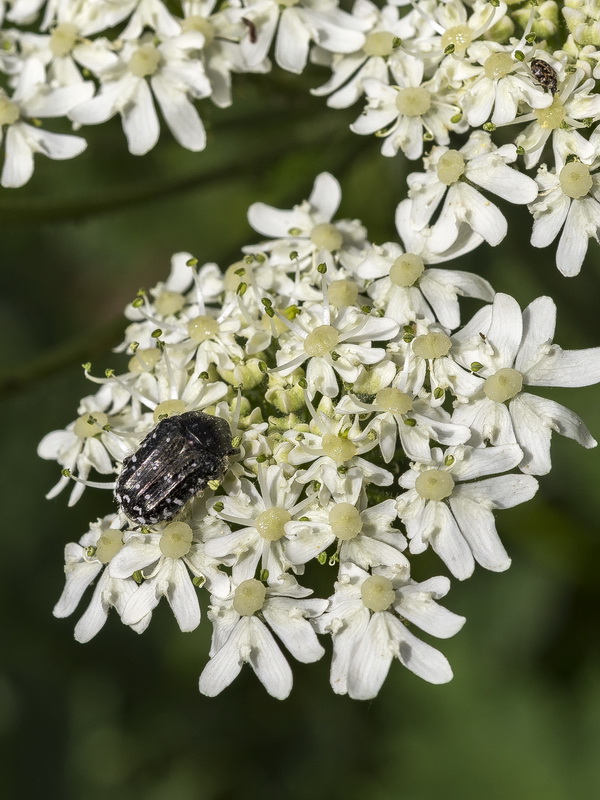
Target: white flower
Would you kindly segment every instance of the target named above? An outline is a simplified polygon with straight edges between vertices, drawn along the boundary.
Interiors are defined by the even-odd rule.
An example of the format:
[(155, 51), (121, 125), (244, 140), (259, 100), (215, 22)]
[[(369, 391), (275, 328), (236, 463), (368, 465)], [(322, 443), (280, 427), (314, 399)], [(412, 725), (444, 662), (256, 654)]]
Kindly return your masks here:
[[(190, 572), (196, 577), (202, 577), (212, 591), (223, 591), (227, 584), (227, 577), (218, 571), (215, 560), (205, 558), (202, 552), (202, 544), (193, 528), (185, 522), (175, 521), (164, 526), (160, 532), (146, 533), (135, 531), (128, 533), (123, 547), (110, 563), (109, 572), (112, 577), (125, 579), (139, 572), (143, 581), (135, 593), (129, 599), (122, 613), (123, 621), (127, 624), (136, 624), (150, 615), (162, 597), (166, 598), (182, 631), (192, 631), (199, 625), (201, 616), (197, 593)], [(225, 526), (214, 520), (209, 520), (206, 525), (213, 529), (209, 535), (219, 535), (225, 530)]]
[(138, 41), (126, 41), (119, 56), (115, 55), (113, 64), (99, 73), (102, 88), (94, 98), (77, 106), (69, 115), (79, 124), (99, 124), (120, 113), (130, 152), (135, 155), (143, 155), (153, 148), (158, 140), (160, 129), (153, 98), (154, 96), (175, 139), (184, 147), (193, 151), (203, 150), (206, 144), (206, 134), (201, 120), (192, 100), (210, 95), (211, 88), (200, 60), (194, 56), (194, 52), (202, 49), (205, 39), (199, 32), (191, 31), (163, 40), (156, 45), (151, 37), (145, 36)]
[(321, 484), (320, 499), (323, 504), (329, 500), (331, 494), (336, 501), (356, 503), (363, 488), (370, 483), (380, 486), (389, 486), (393, 480), (392, 474), (378, 465), (361, 456), (376, 447), (377, 441), (375, 433), (368, 430), (361, 430), (357, 415), (351, 423), (349, 415), (344, 415), (335, 421), (321, 411), (314, 415), (314, 423), (311, 430), (306, 432), (288, 431), (284, 437), (296, 444), (286, 455), (287, 462), (293, 465), (299, 465), (312, 462), (308, 469), (296, 474), (296, 479), (299, 483), (306, 484), (316, 480)]
[(419, 59), (406, 54), (401, 62), (396, 62), (393, 72), (395, 84), (391, 86), (373, 78), (364, 78), (362, 85), (368, 102), (361, 115), (351, 126), (352, 131), (360, 135), (376, 134), (383, 137), (381, 151), (384, 156), (395, 156), (400, 149), (407, 158), (413, 160), (422, 157), (424, 132), (439, 144), (449, 144), (449, 130), (464, 130), (464, 124), (451, 122), (457, 112), (456, 97), (435, 78), (429, 81), (423, 80), (424, 63)]
[(288, 551), (289, 532), (292, 521), (302, 515), (308, 500), (297, 501), (304, 487), (286, 476), (281, 466), (272, 465), (266, 468), (258, 466), (258, 485), (245, 479), (241, 479), (241, 491), (234, 496), (221, 496), (212, 500), (208, 507), (213, 515), (238, 528), (208, 540), (205, 547), (207, 555), (233, 563), (232, 578), (237, 583), (254, 577), (258, 563), (269, 583), (279, 582), (286, 571), (305, 562), (292, 559)]
[(24, 63), (14, 94), (10, 98), (0, 91), (0, 144), (4, 136), (5, 155), (0, 182), (4, 187), (13, 188), (22, 186), (32, 177), (34, 166), (34, 153), (41, 153), (52, 159), (59, 160), (72, 158), (83, 152), (88, 144), (80, 137), (48, 132), (25, 121), (29, 119), (59, 117), (67, 114), (73, 107), (87, 99), (93, 94), (93, 83), (85, 82), (51, 89), (47, 86), (44, 65), (33, 57)]
[(244, 37), (240, 44), (246, 61), (251, 66), (264, 60), (275, 38), (275, 60), (281, 68), (300, 74), (307, 63), (310, 41), (315, 41), (323, 48), (334, 52), (351, 53), (361, 48), (365, 40), (363, 31), (367, 26), (359, 19), (340, 9), (334, 0), (303, 0), (297, 3), (281, 5), (274, 0), (244, 0), (244, 16), (256, 26), (256, 37)]
[(393, 524), (397, 517), (394, 499), (389, 499), (373, 506), (362, 508), (364, 504), (359, 502), (359, 506), (346, 502), (330, 503), (326, 506), (309, 508), (305, 511), (301, 520), (290, 522), (288, 529), (290, 540), (288, 551), (290, 557), (303, 563), (325, 551), (337, 539), (336, 551), (329, 561), (351, 562), (365, 569), (375, 566), (387, 565), (396, 568), (408, 568), (408, 561), (402, 553), (406, 546), (406, 538)]
[(533, 120), (515, 139), (515, 144), (524, 150), (525, 167), (530, 168), (539, 162), (548, 139), (552, 136), (552, 146), (556, 165), (564, 163), (569, 154), (576, 153), (583, 161), (588, 162), (595, 157), (594, 146), (579, 133), (577, 129), (585, 127), (585, 120), (592, 119), (597, 121), (600, 116), (600, 94), (595, 92), (595, 81), (591, 78), (587, 78), (583, 70), (577, 68), (574, 73), (568, 75), (559, 93), (554, 95), (552, 104), (546, 108), (537, 109), (530, 113), (517, 118), (514, 122), (521, 123)]
[[(115, 436), (110, 430), (111, 419), (107, 413), (113, 397), (110, 387), (104, 386), (96, 395), (87, 397), (82, 400), (79, 407), (80, 416), (65, 429), (50, 432), (43, 438), (38, 447), (38, 456), (48, 460), (55, 460), (66, 470), (81, 479), (74, 484), (69, 501), (70, 506), (74, 505), (81, 496), (85, 488), (85, 482), (91, 470), (95, 469), (98, 473), (106, 475), (115, 473), (114, 459), (122, 460), (128, 449), (127, 441)], [(68, 476), (64, 475), (46, 496), (49, 500), (58, 495), (70, 481)]]
[(449, 250), (441, 254), (433, 253), (428, 246), (429, 229), (416, 231), (412, 219), (413, 201), (408, 199), (401, 202), (396, 209), (396, 225), (399, 233), (406, 245), (406, 253), (398, 243), (389, 242), (380, 246), (374, 245), (367, 249), (364, 259), (355, 268), (356, 273), (362, 280), (370, 281), (367, 291), (377, 307), (383, 309), (386, 316), (405, 326), (418, 320), (434, 324), (437, 320), (448, 329), (458, 328), (460, 322), (459, 296), (473, 297), (491, 302), (495, 293), (488, 281), (477, 275), (463, 271), (426, 268), (427, 264), (437, 263), (458, 256), (475, 248), (483, 239), (466, 225), (460, 227), (457, 238)]
[(387, 675), (393, 658), (397, 658), (403, 665), (423, 679), (435, 684), (445, 683), (452, 679), (452, 671), (447, 660), (441, 653), (419, 639), (402, 623), (402, 618), (438, 638), (449, 638), (459, 631), (466, 619), (438, 606), (435, 601), (447, 594), (450, 584), (447, 578), (439, 576), (420, 583), (411, 580), (407, 570), (394, 571), (386, 569), (377, 569), (372, 576), (353, 563), (341, 564), (339, 577), (327, 611), (317, 621), (319, 632), (331, 633), (333, 640), (333, 655), (330, 677), (332, 688), (338, 694), (347, 694), (356, 699), (369, 699), (376, 696)]
[(384, 461), (387, 465), (395, 455), (398, 437), (405, 457), (425, 463), (430, 459), (430, 440), (445, 444), (462, 444), (470, 438), (471, 432), (468, 427), (452, 423), (448, 412), (438, 406), (432, 406), (428, 397), (413, 397), (393, 386), (381, 389), (376, 394), (372, 403), (367, 403), (351, 395), (346, 395), (338, 405), (336, 411), (344, 413), (376, 412), (368, 427), (376, 432)]
[(212, 596), (208, 615), (214, 627), (209, 661), (200, 676), (199, 687), (202, 694), (216, 696), (236, 678), (244, 663), (248, 663), (271, 696), (284, 700), (292, 689), (292, 672), (269, 627), (295, 658), (304, 664), (319, 660), (324, 652), (308, 620), (322, 613), (327, 605), (327, 600), (305, 599), (312, 591), (301, 586), (288, 574), (280, 584), (265, 586), (256, 579), (247, 580), (237, 585), (232, 582), (231, 591), (224, 597)]
[(512, 203), (523, 204), (532, 202), (537, 196), (538, 188), (534, 180), (507, 165), (517, 159), (516, 147), (511, 144), (497, 148), (492, 142), (490, 135), (482, 131), (474, 131), (461, 150), (453, 150), (443, 147), (434, 147), (424, 161), (427, 171), (423, 173), (413, 173), (408, 176), (409, 196), (412, 200), (411, 219), (416, 228), (420, 229), (429, 223), (440, 204), (444, 202), (438, 218), (432, 227), (427, 244), (433, 251), (445, 252), (458, 239), (461, 224), (465, 223), (490, 244), (494, 246), (499, 244), (507, 233), (507, 222), (501, 211), (477, 190), (476, 186), (493, 193)]
[(501, 125), (509, 123), (516, 118), (520, 104), (524, 103), (531, 108), (546, 108), (553, 103), (553, 96), (541, 86), (535, 84), (530, 73), (521, 62), (514, 58), (511, 47), (501, 45), (493, 41), (476, 41), (468, 49), (469, 58), (482, 65), (479, 75), (469, 83), (463, 99), (463, 105), (470, 127), (479, 127), (490, 118), (493, 125)]
[[(123, 532), (116, 526), (116, 516), (112, 514), (91, 524), (89, 531), (83, 535), (79, 542), (67, 544), (65, 548), (65, 567), (66, 583), (62, 594), (53, 611), (54, 616), (61, 618), (68, 616), (74, 611), (87, 588), (98, 575), (100, 576), (89, 605), (87, 609), (76, 625), (74, 634), (77, 641), (86, 642), (95, 636), (103, 626), (108, 616), (109, 608), (114, 607), (121, 617), (128, 601), (137, 590), (137, 583), (129, 576), (122, 578), (112, 578), (106, 566), (118, 553), (122, 545)], [(144, 631), (150, 620), (150, 614), (130, 625), (138, 634)]]
[(472, 480), (490, 474), (505, 472), (517, 466), (522, 458), (522, 451), (516, 444), (489, 448), (451, 447), (444, 452), (437, 448), (432, 450), (433, 467), (428, 464), (414, 464), (399, 480), (401, 486), (408, 490), (398, 497), (397, 505), (398, 515), (406, 526), (411, 554), (423, 552), (429, 545), (442, 559), (455, 577), (463, 581), (473, 573), (475, 561), (485, 568), (494, 571), (505, 571), (510, 565), (510, 560), (497, 534), (492, 509), (508, 508), (531, 499), (537, 490), (539, 482), (531, 476), (503, 475), (478, 481)]
[(452, 420), (469, 426), (473, 432), (471, 443), (478, 444), (485, 440), (495, 445), (518, 442), (524, 455), (519, 467), (524, 472), (536, 475), (546, 474), (550, 469), (550, 440), (553, 431), (574, 439), (588, 449), (597, 444), (580, 418), (570, 410), (554, 401), (521, 390), (526, 386), (572, 387), (589, 385), (600, 381), (600, 348), (566, 351), (552, 343), (556, 321), (556, 306), (550, 297), (538, 297), (522, 313), (517, 302), (507, 294), (497, 293), (493, 304), (480, 310), (464, 328), (453, 336), (455, 358), (466, 366), (476, 364), (479, 386), (468, 402), (457, 405)]
[[(357, 379), (363, 364), (375, 364), (383, 360), (386, 354), (385, 348), (372, 344), (386, 341), (395, 337), (399, 331), (398, 323), (389, 318), (372, 316), (354, 307), (343, 307), (338, 310), (331, 309), (325, 297), (322, 305), (305, 306), (301, 314), (292, 322), (287, 322), (290, 332), (280, 338), (280, 347), (276, 355), (278, 372), (285, 377), (306, 362), (306, 379), (310, 399), (318, 392), (332, 398), (338, 396), (339, 388), (336, 374), (344, 381), (351, 383)], [(281, 322), (287, 321), (280, 315)]]
[(572, 161), (561, 167), (556, 173), (548, 171), (544, 164), (539, 168), (536, 180), (540, 188), (539, 197), (528, 207), (534, 218), (531, 242), (534, 247), (546, 247), (560, 234), (556, 255), (556, 264), (562, 274), (568, 277), (578, 275), (587, 252), (589, 239), (594, 238), (598, 243), (600, 230), (600, 150), (600, 132), (597, 128), (591, 136), (598, 154), (590, 166), (578, 161)]
[(369, 0), (355, 0), (352, 11), (353, 16), (368, 23), (368, 31), (362, 48), (350, 53), (338, 53), (332, 54), (318, 47), (313, 48), (311, 59), (319, 64), (323, 62), (332, 68), (332, 76), (325, 84), (310, 92), (317, 96), (330, 95), (327, 100), (327, 105), (334, 108), (345, 108), (354, 104), (363, 92), (362, 82), (366, 78), (375, 78), (384, 83), (388, 83), (388, 63), (405, 56), (396, 48), (396, 41), (400, 42), (410, 34), (412, 26), (408, 25), (409, 14), (399, 19), (399, 12), (395, 6), (387, 5), (381, 9)]
[(337, 180), (328, 173), (321, 173), (315, 180), (309, 199), (289, 210), (276, 209), (263, 203), (253, 203), (248, 210), (248, 222), (258, 232), (275, 240), (244, 248), (246, 252), (254, 253), (258, 249), (270, 253), (272, 264), (282, 263), (288, 270), (305, 269), (318, 264), (317, 256), (335, 252), (342, 263), (365, 245), (365, 229), (357, 221), (343, 220), (332, 222), (341, 200), (341, 189)]

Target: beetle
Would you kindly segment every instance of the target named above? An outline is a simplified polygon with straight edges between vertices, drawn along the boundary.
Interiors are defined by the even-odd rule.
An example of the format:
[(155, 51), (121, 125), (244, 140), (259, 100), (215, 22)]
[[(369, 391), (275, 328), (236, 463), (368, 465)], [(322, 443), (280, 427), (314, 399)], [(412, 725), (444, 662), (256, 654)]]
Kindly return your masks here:
[(553, 95), (557, 92), (558, 84), (558, 77), (554, 68), (546, 61), (542, 59), (533, 59), (530, 63), (530, 69), (532, 74), (537, 81)]
[(132, 520), (142, 525), (149, 525), (173, 519), (192, 498), (206, 488), (209, 481), (221, 478), (227, 470), (230, 456), (238, 454), (240, 449), (233, 447), (230, 427), (226, 420), (198, 411), (191, 411), (162, 419), (142, 441), (135, 452), (123, 460), (122, 469), (116, 480), (114, 495), (123, 512)]

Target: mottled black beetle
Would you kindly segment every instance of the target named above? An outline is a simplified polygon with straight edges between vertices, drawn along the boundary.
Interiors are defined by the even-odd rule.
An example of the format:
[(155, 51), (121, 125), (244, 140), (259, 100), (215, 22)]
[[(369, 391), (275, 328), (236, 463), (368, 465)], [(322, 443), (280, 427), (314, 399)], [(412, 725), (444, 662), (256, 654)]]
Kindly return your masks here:
[(124, 513), (134, 521), (142, 525), (149, 525), (172, 519), (190, 499), (205, 488), (209, 481), (221, 478), (227, 469), (229, 456), (239, 453), (239, 449), (233, 447), (230, 427), (225, 420), (199, 411), (190, 411), (161, 420), (151, 432), (144, 438), (136, 452), (124, 459), (122, 469), (116, 481), (115, 496)]
[(558, 77), (554, 68), (546, 61), (542, 59), (533, 59), (529, 64), (531, 72), (534, 77), (542, 86), (550, 91), (553, 96), (557, 92), (558, 84)]

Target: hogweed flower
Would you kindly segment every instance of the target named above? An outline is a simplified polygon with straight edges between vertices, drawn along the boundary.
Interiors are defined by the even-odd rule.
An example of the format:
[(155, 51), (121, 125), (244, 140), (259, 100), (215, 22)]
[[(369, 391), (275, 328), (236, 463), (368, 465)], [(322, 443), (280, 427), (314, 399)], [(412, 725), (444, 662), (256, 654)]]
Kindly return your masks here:
[[(283, 650), (302, 663), (318, 661), (325, 653), (318, 636), (333, 637), (332, 690), (363, 700), (376, 696), (394, 659), (427, 681), (443, 684), (453, 676), (446, 658), (419, 635), (447, 638), (458, 632), (465, 620), (437, 603), (451, 588), (448, 577), (436, 576), (417, 582), (411, 576), (412, 561), (430, 545), (456, 579), (468, 579), (477, 564), (493, 572), (507, 569), (511, 558), (496, 532), (494, 512), (530, 500), (539, 485), (533, 476), (549, 470), (552, 429), (591, 447), (596, 444), (580, 419), (559, 404), (525, 391), (523, 387), (587, 385), (600, 380), (600, 348), (566, 352), (553, 343), (555, 308), (549, 297), (538, 298), (522, 312), (515, 300), (482, 280), (443, 265), (482, 241), (467, 230), (442, 257), (431, 255), (427, 225), (416, 231), (407, 222), (415, 199), (403, 202), (396, 218), (408, 254), (397, 241), (375, 247), (359, 221), (332, 221), (340, 200), (340, 187), (332, 175), (317, 177), (310, 199), (287, 211), (255, 203), (249, 210), (250, 223), (271, 240), (245, 248), (248, 254), (221, 274), (215, 264), (198, 265), (188, 252), (174, 255), (169, 278), (137, 296), (125, 311), (129, 324), (117, 353), (124, 366), (97, 377), (86, 363), (85, 374), (98, 390), (80, 402), (77, 420), (41, 440), (39, 455), (58, 462), (63, 474), (51, 497), (73, 480), (72, 504), (87, 487), (115, 490), (114, 509), (65, 549), (66, 588), (53, 613), (60, 617), (73, 613), (94, 580), (93, 596), (74, 632), (79, 641), (88, 641), (103, 627), (111, 607), (130, 628), (142, 633), (160, 601), (168, 603), (182, 632), (201, 625), (199, 591), (209, 594), (208, 621), (213, 627), (210, 657), (199, 679), (200, 690), (211, 697), (226, 688), (248, 663), (270, 695), (283, 700), (292, 689), (292, 670)], [(311, 597), (314, 570), (324, 570), (332, 588), (328, 598)], [(460, 328), (460, 298), (464, 294), (484, 305)], [(210, 457), (207, 430), (214, 428), (224, 445)], [(506, 181), (511, 170), (501, 156), (495, 168)]]

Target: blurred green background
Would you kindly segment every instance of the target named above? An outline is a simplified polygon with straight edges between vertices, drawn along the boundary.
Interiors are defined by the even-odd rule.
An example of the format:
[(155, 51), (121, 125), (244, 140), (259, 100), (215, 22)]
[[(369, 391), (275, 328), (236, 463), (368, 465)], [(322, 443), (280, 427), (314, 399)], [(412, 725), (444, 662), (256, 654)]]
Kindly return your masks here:
[[(63, 587), (63, 547), (112, 507), (108, 493), (89, 491), (75, 508), (68, 510), (66, 493), (49, 503), (43, 496), (58, 478), (57, 465), (37, 459), (35, 447), (44, 434), (73, 420), (80, 397), (94, 389), (84, 381), (80, 364), (90, 359), (96, 375), (109, 365), (123, 370), (123, 357), (110, 353), (123, 328), (122, 309), (138, 289), (167, 276), (171, 253), (188, 249), (202, 262), (214, 260), (224, 267), (236, 259), (241, 245), (259, 240), (246, 223), (246, 207), (256, 199), (287, 207), (307, 196), (317, 173), (327, 168), (341, 180), (344, 196), (340, 216), (363, 218), (373, 241), (394, 240), (393, 211), (403, 196), (403, 162), (380, 157), (378, 140), (351, 136), (346, 127), (358, 112), (334, 112), (297, 89), (297, 78), (240, 78), (232, 110), (202, 109), (209, 128), (209, 149), (197, 155), (182, 150), (165, 134), (159, 146), (144, 158), (129, 157), (118, 122), (85, 130), (90, 149), (76, 160), (59, 164), (39, 157), (31, 184), (20, 190), (0, 190), (2, 289), (0, 298), (3, 554), (1, 562), (2, 665), (0, 671), (1, 796), (7, 798), (234, 800), (245, 798), (427, 800), (440, 797), (497, 800), (583, 800), (600, 797), (600, 673), (598, 616), (600, 588), (600, 454), (556, 437), (552, 446), (555, 467), (532, 502), (499, 515), (498, 524), (514, 565), (500, 576), (479, 570), (467, 584), (454, 583), (446, 605), (469, 619), (461, 634), (440, 646), (453, 665), (456, 679), (445, 687), (430, 687), (396, 664), (378, 699), (364, 704), (331, 694), (327, 661), (295, 668), (292, 697), (282, 703), (269, 698), (249, 670), (217, 699), (199, 695), (196, 680), (207, 658), (210, 625), (182, 635), (163, 603), (141, 638), (112, 618), (91, 644), (79, 645), (71, 635), (76, 618), (55, 621), (50, 612)], [(600, 345), (598, 250), (594, 244), (579, 278), (566, 280), (556, 272), (553, 252), (530, 248), (530, 216), (521, 209), (510, 216), (510, 238), (494, 250), (483, 246), (454, 267), (477, 271), (525, 304), (540, 294), (554, 295), (559, 307), (557, 341), (567, 349)], [(595, 436), (600, 438), (600, 388), (543, 391), (582, 414)], [(425, 575), (444, 570), (433, 559), (422, 567)]]

